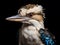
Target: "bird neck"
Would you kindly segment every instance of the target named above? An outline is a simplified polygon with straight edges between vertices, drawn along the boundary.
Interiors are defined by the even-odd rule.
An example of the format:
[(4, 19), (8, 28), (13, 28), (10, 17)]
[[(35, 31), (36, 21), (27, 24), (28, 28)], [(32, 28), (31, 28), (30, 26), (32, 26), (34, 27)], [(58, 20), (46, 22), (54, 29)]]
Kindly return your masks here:
[(44, 22), (42, 21), (40, 22), (36, 20), (31, 19), (33, 20), (29, 20), (29, 22), (33, 24), (37, 29), (38, 30), (42, 28), (43, 30), (44, 28)]

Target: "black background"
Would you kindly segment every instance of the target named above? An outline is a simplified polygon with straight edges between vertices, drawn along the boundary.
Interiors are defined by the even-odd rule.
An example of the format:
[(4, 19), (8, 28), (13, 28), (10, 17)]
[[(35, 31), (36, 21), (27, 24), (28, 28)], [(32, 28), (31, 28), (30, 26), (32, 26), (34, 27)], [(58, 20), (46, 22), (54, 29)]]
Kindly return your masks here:
[(45, 11), (46, 16), (45, 23), (45, 27), (47, 27), (51, 32), (51, 33), (55, 35), (56, 39), (56, 41), (57, 45), (59, 45), (60, 38), (59, 40), (60, 36), (59, 38), (60, 34), (59, 36), (60, 32), (59, 29), (60, 31), (59, 26), (59, 17), (60, 19), (59, 15), (59, 11), (57, 10), (59, 10), (59, 6), (58, 2), (60, 1), (56, 0), (58, 1), (54, 0), (55, 1), (49, 0), (2, 0), (1, 3), (1, 8), (0, 12), (1, 10), (0, 19), (1, 19), (0, 22), (0, 39), (1, 43), (0, 41), (1, 45), (5, 44), (8, 45), (18, 45), (18, 41), (17, 36), (18, 38), (18, 33), (17, 33), (22, 24), (23, 23), (17, 22), (13, 22), (5, 20), (5, 18), (11, 16), (16, 15), (19, 8), (24, 5), (31, 3), (39, 4), (43, 6), (45, 10), (44, 13)]

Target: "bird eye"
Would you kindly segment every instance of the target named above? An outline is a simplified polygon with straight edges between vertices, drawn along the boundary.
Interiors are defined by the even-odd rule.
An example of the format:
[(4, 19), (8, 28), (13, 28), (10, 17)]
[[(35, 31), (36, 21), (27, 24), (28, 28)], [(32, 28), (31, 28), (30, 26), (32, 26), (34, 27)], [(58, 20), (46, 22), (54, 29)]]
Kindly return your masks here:
[(30, 18), (32, 15), (33, 14), (29, 14)]
[(31, 17), (33, 15), (30, 13), (26, 15), (28, 16), (26, 17)]

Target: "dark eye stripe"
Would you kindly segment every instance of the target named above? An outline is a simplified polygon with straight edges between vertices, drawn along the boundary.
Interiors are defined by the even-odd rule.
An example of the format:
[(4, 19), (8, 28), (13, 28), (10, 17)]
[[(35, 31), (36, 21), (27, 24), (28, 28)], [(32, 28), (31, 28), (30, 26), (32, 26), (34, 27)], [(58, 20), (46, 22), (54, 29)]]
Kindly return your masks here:
[(26, 15), (26, 16), (30, 17), (34, 14), (30, 13)]

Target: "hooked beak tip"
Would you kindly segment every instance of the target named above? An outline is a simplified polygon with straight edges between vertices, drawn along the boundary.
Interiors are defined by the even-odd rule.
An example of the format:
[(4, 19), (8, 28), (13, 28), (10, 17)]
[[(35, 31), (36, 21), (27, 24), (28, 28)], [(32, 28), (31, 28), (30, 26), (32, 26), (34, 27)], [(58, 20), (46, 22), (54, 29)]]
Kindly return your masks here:
[(5, 20), (9, 20), (9, 18), (5, 18)]
[(11, 20), (9, 18), (5, 18), (5, 20)]

